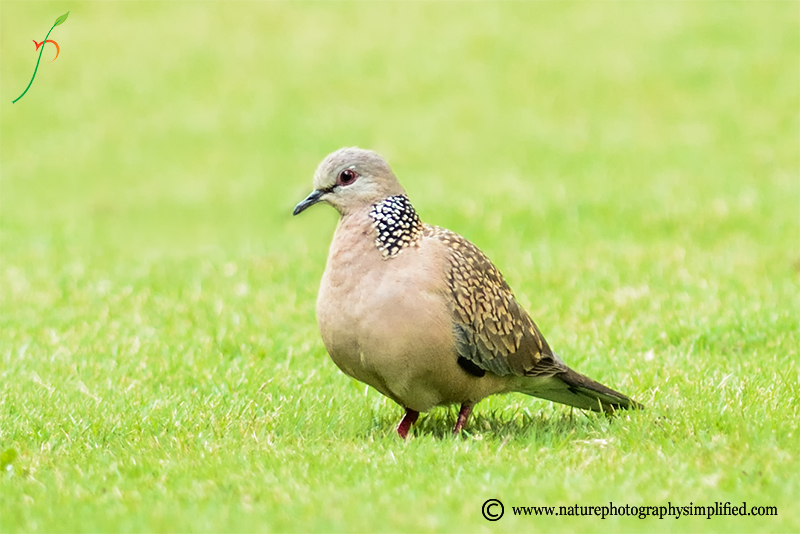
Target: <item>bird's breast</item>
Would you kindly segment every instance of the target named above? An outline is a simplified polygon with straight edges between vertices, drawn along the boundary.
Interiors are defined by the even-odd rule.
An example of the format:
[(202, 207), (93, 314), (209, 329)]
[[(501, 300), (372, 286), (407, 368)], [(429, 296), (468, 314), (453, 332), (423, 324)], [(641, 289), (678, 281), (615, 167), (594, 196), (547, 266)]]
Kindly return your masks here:
[[(420, 393), (413, 391), (416, 385), (423, 384), (425, 375), (438, 373), (443, 362), (456, 361), (454, 334), (446, 297), (447, 286), (444, 268), (446, 259), (433, 248), (426, 247), (424, 243), (403, 249), (396, 257), (385, 259), (375, 245), (371, 226), (351, 227), (344, 218), (337, 227), (321, 283), (317, 304), (317, 318), (323, 341), (332, 359), (345, 373), (374, 387), (397, 402), (409, 406)], [(431, 392), (422, 404), (438, 404), (437, 392)]]

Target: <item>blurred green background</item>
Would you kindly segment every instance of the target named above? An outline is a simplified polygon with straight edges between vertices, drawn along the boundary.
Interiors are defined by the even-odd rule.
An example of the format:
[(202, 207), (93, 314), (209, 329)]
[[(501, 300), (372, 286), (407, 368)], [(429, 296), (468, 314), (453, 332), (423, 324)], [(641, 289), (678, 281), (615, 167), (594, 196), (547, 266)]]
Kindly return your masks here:
[[(0, 9), (0, 429), (2, 531), (486, 531), (797, 530), (798, 480), (798, 350), (800, 29), (797, 2), (19, 2), (3, 0)], [(610, 421), (514, 394), (479, 403), (466, 441), (446, 437), (455, 413), (441, 408), (422, 418), (408, 444), (395, 438), (399, 408), (341, 374), (327, 357), (316, 329), (313, 304), (337, 214), (321, 206), (292, 219), (291, 208), (308, 193), (316, 164), (330, 151), (355, 144), (387, 156), (425, 221), (454, 229), (479, 245), (498, 265), (555, 350), (577, 369), (648, 404), (645, 412)], [(727, 501), (779, 507), (779, 517), (694, 519), (514, 518), (510, 505), (607, 504), (632, 505)], [(49, 44), (29, 93), (12, 105), (29, 81), (37, 58), (34, 44), (66, 10), (71, 15), (49, 36), (62, 47), (57, 61)], [(506, 502), (506, 517), (494, 524), (482, 519), (479, 506), (490, 497)]]

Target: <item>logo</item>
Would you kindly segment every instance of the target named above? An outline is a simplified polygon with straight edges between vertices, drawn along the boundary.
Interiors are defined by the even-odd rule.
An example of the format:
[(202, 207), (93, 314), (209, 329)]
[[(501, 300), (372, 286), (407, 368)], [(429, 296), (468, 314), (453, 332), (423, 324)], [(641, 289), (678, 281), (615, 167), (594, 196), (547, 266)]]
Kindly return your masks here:
[[(48, 42), (53, 43), (57, 48), (56, 58), (60, 52), (60, 48), (56, 42), (48, 39), (50, 34), (55, 27), (63, 23), (67, 18), (69, 14), (69, 10), (67, 13), (57, 18), (54, 24), (48, 32), (44, 40), (40, 43), (35, 42), (37, 51), (41, 47), (32, 78), (28, 85), (21, 95), (16, 99), (11, 102), (14, 103), (20, 99), (27, 93), (35, 78), (44, 48), (42, 45)], [(55, 60), (54, 58), (51, 62)]]
[(503, 516), (504, 512), (504, 507), (501, 501), (497, 499), (490, 499), (485, 501), (482, 507), (482, 513), (485, 519), (492, 521), (497, 521)]
[(40, 43), (37, 43), (34, 39), (33, 41), (36, 46), (36, 50), (38, 50), (41, 45), (46, 42), (47, 43), (52, 43), (56, 48), (56, 55), (51, 62), (55, 61), (55, 60), (58, 56), (60, 52), (60, 48), (58, 44), (58, 43), (53, 40), (47, 40)]

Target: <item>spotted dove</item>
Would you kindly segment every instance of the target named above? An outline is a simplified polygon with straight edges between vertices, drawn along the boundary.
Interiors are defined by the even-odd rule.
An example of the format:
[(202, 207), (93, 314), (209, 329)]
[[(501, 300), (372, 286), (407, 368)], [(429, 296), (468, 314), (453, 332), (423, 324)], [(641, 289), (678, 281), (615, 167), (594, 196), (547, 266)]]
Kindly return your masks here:
[(588, 410), (610, 412), (623, 408), (640, 408), (641, 404), (569, 368), (552, 350), (526, 311), (520, 306), (500, 272), (476, 246), (452, 231), (422, 222), (387, 162), (375, 152), (345, 147), (327, 156), (315, 171), (313, 192), (295, 207), (294, 216), (320, 201), (331, 205), (340, 213), (318, 294), (317, 319), (324, 345), (336, 365), (347, 375), (368, 384), (406, 409), (397, 431), (404, 439), (420, 413), (441, 405), (461, 405), (453, 433), (461, 433), (475, 403), (492, 394), (518, 392)]

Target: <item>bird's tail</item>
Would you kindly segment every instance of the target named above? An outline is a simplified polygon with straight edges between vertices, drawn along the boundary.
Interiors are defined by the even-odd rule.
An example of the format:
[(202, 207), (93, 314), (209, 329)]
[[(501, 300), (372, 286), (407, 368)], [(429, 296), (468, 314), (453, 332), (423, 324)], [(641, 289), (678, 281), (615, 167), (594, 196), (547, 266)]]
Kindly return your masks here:
[(545, 379), (540, 379), (530, 382), (530, 387), (524, 387), (519, 391), (538, 397), (583, 409), (601, 412), (612, 413), (621, 409), (644, 409), (643, 405), (618, 392), (568, 368)]

